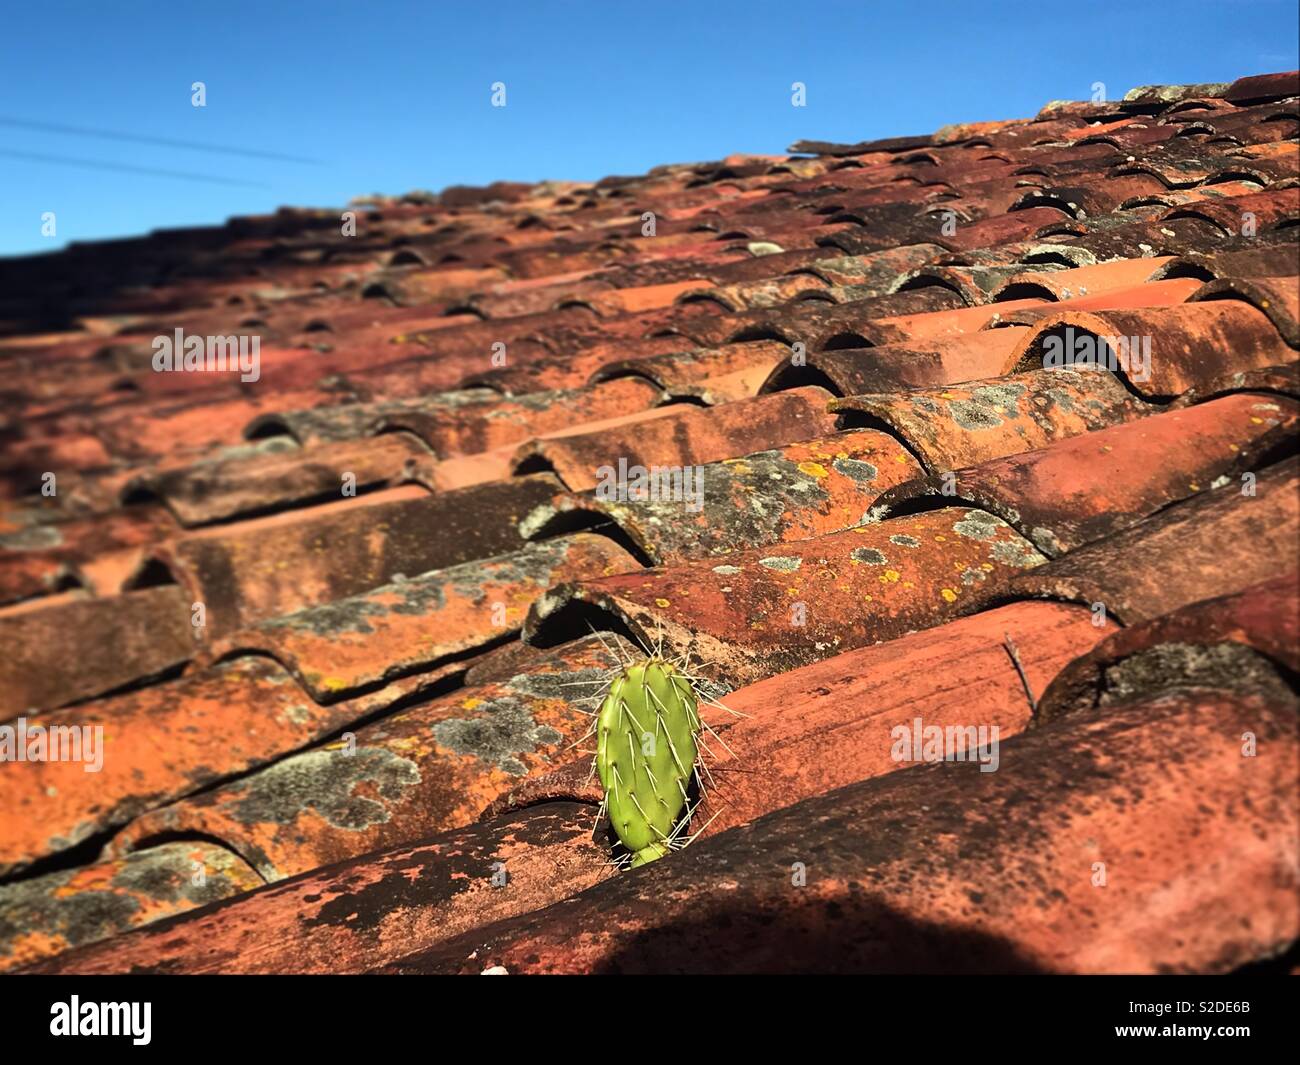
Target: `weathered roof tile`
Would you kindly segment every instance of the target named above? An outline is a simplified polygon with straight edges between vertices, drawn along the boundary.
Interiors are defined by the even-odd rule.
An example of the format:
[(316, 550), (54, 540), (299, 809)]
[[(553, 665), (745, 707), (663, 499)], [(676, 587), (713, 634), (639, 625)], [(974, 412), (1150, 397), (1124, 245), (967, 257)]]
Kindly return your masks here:
[(1211, 488), (1242, 482), (1242, 476), (1275, 457), (1300, 428), (1300, 402), (1240, 392), (1190, 408), (1174, 410), (1057, 441), (1051, 446), (998, 459), (954, 472), (950, 477), (940, 474), (904, 483), (883, 493), (875, 505), (896, 513), (923, 500), (940, 503), (955, 496), (1001, 517), (1033, 542), (1050, 559), (1082, 545), (1115, 534), (1171, 504)]
[(247, 858), (263, 877), (273, 881), (363, 853), (407, 844), (434, 833), (470, 824), (499, 795), (531, 775), (542, 775), (563, 762), (584, 759), (576, 749), (591, 727), (591, 696), (616, 660), (607, 637), (590, 636), (537, 661), (526, 674), (448, 693), (357, 729), (349, 738), (291, 756), (236, 781), (134, 819), (114, 840), (114, 849), (135, 849), (158, 834), (180, 833), (218, 840)]
[(677, 652), (690, 651), (728, 684), (746, 683), (856, 647), (894, 638), (912, 630), (934, 625), (989, 600), (1010, 576), (1045, 561), (1032, 545), (998, 518), (977, 509), (948, 507), (917, 515), (860, 525), (846, 531), (734, 553), (723, 560), (714, 558), (560, 586), (536, 602), (525, 625), (525, 639), (545, 644), (564, 628), (568, 614), (582, 603), (607, 612), (653, 646), (660, 637)]
[[(1294, 861), (1300, 810), (1293, 782), (1297, 743), (1294, 708), (1260, 696), (1194, 689), (1068, 718), (1004, 742), (999, 771), (981, 774), (976, 764), (932, 763), (839, 789), (700, 842), (678, 856), (591, 887), (563, 904), (480, 928), (381, 968), (396, 973), (479, 972), (498, 965), (510, 973), (963, 972), (1224, 972), (1285, 949), (1300, 932)], [(1242, 758), (1239, 737), (1248, 730), (1272, 750), (1266, 759)]]

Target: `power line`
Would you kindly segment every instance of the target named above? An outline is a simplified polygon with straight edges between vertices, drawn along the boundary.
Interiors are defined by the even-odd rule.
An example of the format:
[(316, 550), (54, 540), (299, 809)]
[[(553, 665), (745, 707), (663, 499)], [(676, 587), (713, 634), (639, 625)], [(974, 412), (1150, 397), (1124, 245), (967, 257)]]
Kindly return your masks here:
[(81, 136), (154, 145), (187, 150), (236, 155), (252, 158), (313, 165), (320, 165), (320, 160), (291, 155), (230, 146), (175, 139), (154, 137), (122, 132), (41, 122), (0, 115), (0, 125), (56, 134)]
[(139, 167), (99, 160), (21, 152), (0, 148), (0, 156), (30, 161), (49, 163), (100, 170), (112, 170), (149, 176), (244, 187), (265, 189), (271, 187), (265, 183), (247, 181), (231, 178), (225, 178), (191, 172)]

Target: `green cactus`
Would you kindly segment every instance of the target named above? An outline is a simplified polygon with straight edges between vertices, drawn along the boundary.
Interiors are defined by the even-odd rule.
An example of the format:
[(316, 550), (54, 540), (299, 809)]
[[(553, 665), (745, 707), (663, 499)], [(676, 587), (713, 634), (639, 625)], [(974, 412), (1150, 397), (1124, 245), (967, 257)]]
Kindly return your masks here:
[(613, 681), (597, 715), (595, 769), (604, 790), (606, 812), (619, 839), (632, 855), (630, 867), (640, 866), (670, 852), (689, 800), (688, 795), (698, 756), (697, 737), (702, 727), (696, 696), (689, 680), (672, 664), (657, 656), (624, 667)]

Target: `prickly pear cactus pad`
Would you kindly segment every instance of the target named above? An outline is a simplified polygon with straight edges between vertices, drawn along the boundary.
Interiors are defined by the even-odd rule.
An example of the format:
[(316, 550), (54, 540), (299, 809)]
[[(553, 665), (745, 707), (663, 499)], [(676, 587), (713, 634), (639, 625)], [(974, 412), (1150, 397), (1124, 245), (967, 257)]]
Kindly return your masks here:
[(697, 737), (701, 727), (696, 696), (688, 679), (672, 664), (656, 657), (626, 666), (613, 680), (597, 715), (595, 768), (604, 791), (607, 815), (618, 838), (632, 854), (631, 866), (635, 867), (664, 856), (670, 849), (688, 802), (688, 794), (698, 754)]

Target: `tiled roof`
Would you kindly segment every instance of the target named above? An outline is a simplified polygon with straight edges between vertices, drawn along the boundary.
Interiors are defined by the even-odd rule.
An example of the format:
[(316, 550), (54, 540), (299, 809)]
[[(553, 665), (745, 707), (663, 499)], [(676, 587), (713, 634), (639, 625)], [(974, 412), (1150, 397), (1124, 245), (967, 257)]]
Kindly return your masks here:
[[(1296, 789), (1300, 460), (1300, 83), (1292, 72), (1215, 85), (1140, 87), (1116, 103), (1051, 103), (1032, 119), (948, 126), (932, 135), (853, 144), (800, 141), (786, 157), (737, 156), (589, 183), (502, 184), (358, 203), (355, 235), (343, 235), (339, 211), (294, 210), (0, 263), (0, 754), (0, 967), (64, 972), (1119, 971), (1229, 971), (1295, 955), (1300, 934), (1300, 789)], [(602, 681), (619, 659), (658, 647), (695, 661), (701, 687), (733, 712), (706, 714), (717, 742), (691, 845), (641, 869), (617, 869), (585, 738)], [(155, 337), (260, 337), (259, 372), (154, 372)], [(897, 754), (898, 735), (993, 728), (993, 762)], [(23, 742), (39, 725), (102, 728), (102, 762), (43, 759)], [(670, 499), (603, 493), (619, 466), (678, 468)], [(1103, 337), (1109, 369), (1053, 361)]]

